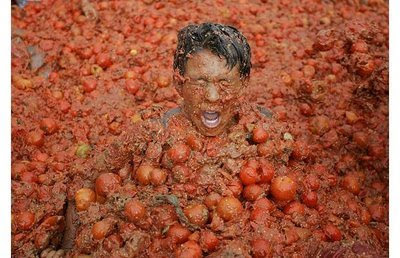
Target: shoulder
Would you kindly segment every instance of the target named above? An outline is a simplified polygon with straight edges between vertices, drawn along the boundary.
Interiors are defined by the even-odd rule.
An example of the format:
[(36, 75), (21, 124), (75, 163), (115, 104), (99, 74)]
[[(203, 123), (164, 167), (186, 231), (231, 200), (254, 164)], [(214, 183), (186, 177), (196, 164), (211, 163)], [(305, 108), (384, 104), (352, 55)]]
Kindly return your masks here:
[(243, 117), (251, 118), (253, 118), (249, 120), (255, 120), (253, 119), (260, 120), (266, 120), (268, 121), (275, 120), (275, 114), (269, 109), (263, 106), (257, 104), (251, 103), (243, 103), (240, 109), (239, 116), (245, 118)]

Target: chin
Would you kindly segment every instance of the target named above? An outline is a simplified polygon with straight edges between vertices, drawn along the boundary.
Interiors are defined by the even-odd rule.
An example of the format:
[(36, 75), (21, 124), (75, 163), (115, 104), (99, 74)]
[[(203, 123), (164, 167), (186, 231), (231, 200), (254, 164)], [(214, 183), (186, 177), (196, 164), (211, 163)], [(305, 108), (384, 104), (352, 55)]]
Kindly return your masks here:
[(227, 127), (226, 123), (225, 125), (220, 125), (215, 128), (207, 128), (206, 125), (205, 127), (201, 121), (198, 125), (197, 123), (197, 128), (201, 134), (205, 135), (206, 136), (217, 136), (223, 133), (227, 128), (225, 127)]
[(206, 136), (212, 137), (220, 135), (224, 130), (220, 129), (221, 130), (201, 130), (201, 133)]

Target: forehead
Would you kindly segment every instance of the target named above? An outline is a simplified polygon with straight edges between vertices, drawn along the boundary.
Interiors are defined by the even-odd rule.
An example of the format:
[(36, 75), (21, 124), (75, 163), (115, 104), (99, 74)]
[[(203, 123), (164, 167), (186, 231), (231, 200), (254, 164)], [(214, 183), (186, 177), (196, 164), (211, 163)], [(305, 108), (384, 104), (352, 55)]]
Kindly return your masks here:
[(235, 79), (240, 77), (238, 66), (238, 63), (231, 70), (227, 64), (225, 57), (220, 57), (211, 52), (211, 51), (207, 49), (205, 50), (201, 50), (195, 53), (190, 57), (188, 59), (185, 70), (185, 76), (192, 78), (200, 78), (204, 77), (209, 78), (222, 78)]

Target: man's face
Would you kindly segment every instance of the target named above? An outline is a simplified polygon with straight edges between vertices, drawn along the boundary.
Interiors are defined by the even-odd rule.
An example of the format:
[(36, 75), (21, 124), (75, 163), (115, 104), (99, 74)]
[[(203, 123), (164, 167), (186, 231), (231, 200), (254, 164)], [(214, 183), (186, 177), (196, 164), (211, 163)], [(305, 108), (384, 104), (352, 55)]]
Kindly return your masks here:
[(184, 100), (184, 112), (201, 133), (207, 136), (215, 136), (220, 134), (227, 128), (236, 112), (238, 104), (238, 100), (245, 85), (245, 81), (240, 78), (239, 70), (237, 65), (230, 70), (226, 63), (226, 58), (217, 56), (208, 50), (201, 50), (192, 55), (187, 61), (184, 78), (183, 82), (177, 85), (177, 89)]

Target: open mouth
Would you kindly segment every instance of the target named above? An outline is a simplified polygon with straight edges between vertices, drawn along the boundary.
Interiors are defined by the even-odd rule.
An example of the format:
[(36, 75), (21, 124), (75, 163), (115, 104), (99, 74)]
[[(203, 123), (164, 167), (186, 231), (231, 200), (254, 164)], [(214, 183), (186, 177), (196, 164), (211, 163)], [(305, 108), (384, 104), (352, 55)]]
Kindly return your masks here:
[(204, 125), (208, 128), (214, 128), (218, 126), (220, 122), (220, 116), (219, 112), (213, 111), (204, 111), (201, 116), (202, 121)]

